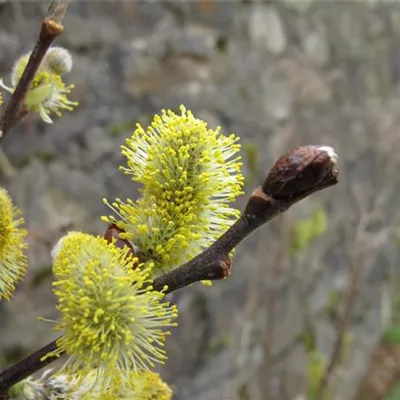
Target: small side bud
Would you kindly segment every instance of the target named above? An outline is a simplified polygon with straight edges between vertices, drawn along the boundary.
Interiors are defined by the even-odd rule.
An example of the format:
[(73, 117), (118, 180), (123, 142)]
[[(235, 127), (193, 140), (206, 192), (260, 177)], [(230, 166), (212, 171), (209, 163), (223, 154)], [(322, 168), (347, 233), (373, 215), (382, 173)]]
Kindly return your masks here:
[(45, 56), (44, 61), (45, 66), (54, 73), (59, 75), (70, 72), (72, 70), (73, 62), (72, 57), (70, 53), (67, 49), (60, 47), (51, 47), (47, 52)]
[(230, 257), (228, 255), (225, 260), (221, 260), (220, 263), (220, 265), (224, 278), (229, 277), (231, 274), (231, 269), (232, 261)]
[(120, 233), (125, 233), (125, 231), (121, 228), (119, 228), (116, 224), (112, 223), (110, 224), (109, 224), (106, 231), (104, 235), (104, 240), (105, 238), (108, 243), (113, 243), (117, 248), (124, 249), (126, 246), (129, 250), (128, 254), (132, 256), (133, 257), (137, 257), (134, 249), (131, 243), (127, 240), (120, 237)]
[(276, 199), (283, 199), (289, 197), (301, 197), (317, 190), (337, 183), (338, 172), (336, 165), (338, 157), (333, 148), (329, 146), (308, 145), (300, 147), (288, 152), (280, 157), (273, 166), (264, 183), (262, 189), (265, 193)]

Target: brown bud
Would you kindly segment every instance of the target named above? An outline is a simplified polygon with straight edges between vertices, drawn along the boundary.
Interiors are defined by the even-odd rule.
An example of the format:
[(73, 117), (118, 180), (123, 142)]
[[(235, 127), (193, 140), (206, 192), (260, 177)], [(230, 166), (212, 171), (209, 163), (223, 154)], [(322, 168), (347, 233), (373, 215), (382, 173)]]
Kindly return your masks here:
[(298, 148), (288, 152), (280, 157), (273, 166), (262, 187), (263, 191), (267, 194), (277, 199), (281, 199), (291, 197), (302, 197), (315, 191), (337, 183), (338, 171), (336, 167), (337, 160), (337, 156), (332, 147), (327, 146), (307, 145)]
[(109, 243), (113, 242), (115, 246), (121, 249), (125, 247), (129, 247), (129, 252), (134, 258), (136, 255), (132, 245), (128, 240), (120, 238), (120, 233), (126, 232), (121, 228), (120, 228), (115, 224), (109, 224), (106, 231), (104, 235), (104, 237)]
[(231, 258), (228, 255), (224, 261), (220, 261), (220, 265), (222, 272), (223, 277), (227, 277), (230, 276), (231, 272), (231, 268), (232, 262)]

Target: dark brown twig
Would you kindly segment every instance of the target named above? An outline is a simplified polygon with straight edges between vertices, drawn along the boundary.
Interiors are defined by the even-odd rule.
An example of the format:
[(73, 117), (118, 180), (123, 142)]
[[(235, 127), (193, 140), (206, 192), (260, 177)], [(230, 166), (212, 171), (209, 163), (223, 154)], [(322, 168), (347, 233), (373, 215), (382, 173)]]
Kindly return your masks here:
[[(304, 146), (284, 154), (274, 165), (262, 186), (257, 187), (251, 195), (243, 213), (230, 229), (206, 250), (180, 267), (155, 279), (153, 285), (155, 290), (169, 293), (201, 280), (216, 280), (226, 278), (230, 273), (231, 262), (228, 254), (243, 240), (263, 224), (285, 211), (291, 206), (309, 195), (324, 188), (336, 184), (338, 180), (338, 171), (336, 167), (336, 156), (331, 149), (324, 146)], [(56, 348), (56, 342), (53, 342), (4, 371), (0, 375), (0, 395), (16, 383), (55, 360), (42, 357)], [(109, 232), (114, 238), (118, 232)]]
[(40, 349), (4, 371), (0, 375), (0, 397), (5, 394), (7, 389), (8, 389), (20, 381), (26, 378), (35, 372), (43, 368), (58, 359), (59, 357), (54, 356), (44, 357), (49, 353), (53, 352), (57, 349), (56, 340), (55, 340)]
[(23, 106), (24, 99), (39, 67), (49, 47), (56, 37), (63, 32), (62, 20), (66, 12), (68, 5), (68, 0), (52, 1), (47, 16), (43, 19), (41, 29), (35, 46), (30, 56), (25, 69), (8, 103), (0, 120), (0, 140), (6, 136), (10, 129), (14, 126), (27, 114), (27, 110)]
[(222, 279), (226, 277), (225, 263), (234, 247), (263, 224), (285, 211), (291, 206), (309, 195), (337, 183), (338, 172), (335, 166), (336, 162), (336, 155), (327, 153), (322, 146), (304, 146), (283, 155), (273, 166), (263, 185), (255, 189), (251, 195), (244, 211), (240, 217), (230, 229), (205, 251), (180, 267), (154, 280), (154, 289), (159, 290), (165, 290), (169, 293), (198, 281)]

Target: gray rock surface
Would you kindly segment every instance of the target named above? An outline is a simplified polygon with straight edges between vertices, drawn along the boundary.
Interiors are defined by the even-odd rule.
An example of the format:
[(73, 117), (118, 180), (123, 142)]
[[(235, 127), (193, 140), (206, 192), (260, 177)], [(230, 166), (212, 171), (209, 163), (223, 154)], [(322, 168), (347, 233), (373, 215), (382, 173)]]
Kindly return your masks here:
[(249, 23), (250, 27), (250, 35), (255, 46), (259, 46), (268, 50), (273, 54), (279, 54), (283, 52), (287, 45), (287, 40), (284, 26), (279, 14), (279, 13), (274, 6), (267, 5), (260, 3), (255, 3), (251, 8)]

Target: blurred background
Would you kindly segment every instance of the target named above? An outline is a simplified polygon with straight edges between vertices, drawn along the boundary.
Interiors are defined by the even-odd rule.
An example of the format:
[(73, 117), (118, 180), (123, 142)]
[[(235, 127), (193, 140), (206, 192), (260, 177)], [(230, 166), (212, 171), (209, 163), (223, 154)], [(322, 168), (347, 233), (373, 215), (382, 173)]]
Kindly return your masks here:
[[(252, 188), (260, 184), (278, 156), (289, 149), (303, 144), (324, 144), (333, 146), (339, 155), (340, 183), (299, 203), (237, 247), (231, 277), (208, 288), (198, 284), (171, 295), (180, 309), (179, 326), (168, 341), (169, 361), (160, 371), (164, 379), (174, 388), (176, 400), (312, 400), (322, 379), (330, 378), (323, 394), (326, 400), (400, 400), (400, 316), (398, 216), (400, 184), (400, 5), (392, 2), (347, 0), (343, 2), (307, 0), (270, 1), (232, 0), (133, 1), (90, 1), (72, 2), (64, 22), (65, 31), (55, 43), (67, 47), (74, 56), (74, 69), (67, 79), (76, 86), (70, 97), (81, 105), (49, 126), (34, 116), (26, 118), (2, 141), (0, 183), (8, 188), (24, 214), (29, 232), (30, 271), (11, 302), (0, 304), (0, 366), (6, 366), (55, 338), (50, 324), (38, 321), (36, 317), (57, 318), (51, 286), (51, 262), (49, 250), (69, 229), (104, 234), (105, 227), (98, 217), (106, 212), (101, 198), (137, 198), (136, 187), (117, 170), (123, 161), (118, 151), (137, 123), (148, 124), (154, 113), (183, 104), (212, 127), (221, 125), (226, 133), (234, 132), (241, 137), (247, 192), (236, 203), (242, 209)], [(48, 2), (0, 0), (0, 74), (6, 81), (16, 56), (32, 49)]]

